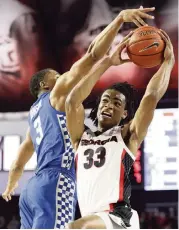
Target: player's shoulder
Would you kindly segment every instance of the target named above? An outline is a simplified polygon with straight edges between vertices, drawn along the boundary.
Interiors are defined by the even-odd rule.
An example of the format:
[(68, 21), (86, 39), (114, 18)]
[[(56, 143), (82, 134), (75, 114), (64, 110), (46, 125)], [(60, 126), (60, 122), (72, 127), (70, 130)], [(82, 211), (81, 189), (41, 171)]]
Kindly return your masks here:
[(54, 87), (53, 88), (50, 93), (50, 98), (53, 99), (59, 98), (59, 96), (63, 95), (64, 87), (66, 84), (69, 77), (70, 71), (68, 71), (64, 73), (59, 76), (56, 82)]
[(67, 93), (67, 87), (69, 76), (69, 71), (61, 75), (60, 76), (56, 82), (55, 85), (52, 90), (51, 90), (49, 99), (50, 99), (51, 106), (58, 111), (66, 112), (65, 111), (65, 104), (66, 98), (68, 94)]

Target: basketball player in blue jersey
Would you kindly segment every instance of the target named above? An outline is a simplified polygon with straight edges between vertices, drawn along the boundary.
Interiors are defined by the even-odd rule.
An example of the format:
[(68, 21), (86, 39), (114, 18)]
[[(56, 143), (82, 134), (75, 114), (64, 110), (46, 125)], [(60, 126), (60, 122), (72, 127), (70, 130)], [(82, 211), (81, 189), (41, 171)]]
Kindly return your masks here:
[(27, 185), (21, 193), (19, 207), (20, 205), (21, 228), (64, 228), (65, 225), (74, 219), (74, 214), (76, 201), (75, 186), (75, 178), (74, 153), (66, 127), (65, 106), (66, 98), (72, 89), (91, 69), (104, 55), (108, 51), (113, 40), (123, 22), (133, 22), (140, 26), (145, 24), (142, 18), (147, 18), (151, 19), (154, 18), (146, 13), (153, 11), (155, 8), (144, 8), (146, 9), (125, 10), (120, 13), (109, 26), (106, 27), (102, 33), (97, 36), (90, 46), (86, 54), (77, 62), (73, 65), (69, 72), (59, 75), (56, 71), (49, 69), (42, 70), (33, 76), (30, 85), (30, 90), (32, 94), (37, 100), (31, 107), (29, 115), (29, 128), (25, 139), (19, 149), (17, 157), (12, 166), (9, 175), (8, 184), (3, 196), (6, 201), (11, 200), (11, 195), (17, 185), (17, 183), (21, 176), (25, 165), (35, 151), (37, 155), (37, 166), (36, 175), (30, 179)]
[(151, 79), (137, 111), (134, 116), (134, 89), (127, 83), (118, 83), (110, 87), (104, 91), (97, 104), (92, 110), (90, 116), (98, 128), (95, 133), (84, 125), (84, 109), (82, 103), (89, 95), (102, 74), (109, 66), (123, 64), (123, 60), (120, 58), (120, 54), (130, 38), (126, 37), (122, 43), (117, 48), (110, 57), (105, 58), (75, 86), (68, 96), (66, 102), (66, 109), (67, 125), (71, 141), (76, 151), (77, 179), (77, 196), (82, 218), (71, 223), (66, 228), (74, 229), (106, 229), (139, 228), (139, 219), (136, 211), (132, 210), (130, 204), (131, 189), (130, 185), (129, 174), (132, 165), (135, 160), (135, 156), (140, 145), (146, 135), (149, 126), (152, 120), (155, 109), (159, 101), (165, 93), (168, 87), (171, 73), (175, 61), (172, 44), (168, 36), (164, 31), (160, 31), (161, 36), (166, 44), (164, 55), (164, 60), (159, 69)]

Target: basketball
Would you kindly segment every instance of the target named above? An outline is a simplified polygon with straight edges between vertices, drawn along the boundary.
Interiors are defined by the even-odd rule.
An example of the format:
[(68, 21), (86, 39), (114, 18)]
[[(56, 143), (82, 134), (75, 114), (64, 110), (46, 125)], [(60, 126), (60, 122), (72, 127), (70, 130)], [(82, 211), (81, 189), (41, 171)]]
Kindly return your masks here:
[(129, 57), (132, 62), (139, 66), (146, 68), (150, 68), (158, 65), (161, 64), (164, 58), (164, 54), (165, 44), (164, 40), (161, 37), (159, 33), (159, 29), (156, 28), (151, 26), (143, 26), (137, 29), (136, 29), (131, 38), (127, 47), (127, 52)]

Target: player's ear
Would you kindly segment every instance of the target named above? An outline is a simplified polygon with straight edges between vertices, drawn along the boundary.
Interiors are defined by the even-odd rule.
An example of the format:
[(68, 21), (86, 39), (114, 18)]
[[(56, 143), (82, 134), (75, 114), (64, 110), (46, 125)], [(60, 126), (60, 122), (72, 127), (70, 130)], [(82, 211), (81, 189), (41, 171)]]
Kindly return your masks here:
[(40, 87), (43, 88), (44, 88), (45, 84), (45, 82), (43, 81), (40, 82)]
[(48, 90), (49, 88), (44, 81), (41, 81), (40, 83), (40, 87), (41, 89), (45, 89)]
[(122, 116), (122, 119), (125, 119), (128, 115), (128, 114), (127, 110), (124, 110), (124, 112)]

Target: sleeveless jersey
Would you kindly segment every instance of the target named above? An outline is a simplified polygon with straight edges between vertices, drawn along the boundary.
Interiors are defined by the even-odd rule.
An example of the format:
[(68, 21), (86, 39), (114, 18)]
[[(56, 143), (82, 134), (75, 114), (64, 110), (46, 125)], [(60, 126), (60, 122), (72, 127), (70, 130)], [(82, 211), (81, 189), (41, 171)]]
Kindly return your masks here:
[(117, 215), (123, 218), (124, 222), (129, 226), (129, 221), (132, 214), (130, 210), (130, 205), (131, 187), (129, 179), (129, 173), (135, 158), (131, 151), (127, 147), (124, 142), (121, 135), (121, 128), (117, 126), (97, 136), (89, 129), (85, 131), (81, 139), (79, 146), (77, 150), (76, 158), (77, 176), (77, 192), (79, 205), (82, 216), (88, 215), (96, 212), (107, 211), (112, 212)]
[(60, 112), (56, 110), (51, 106), (49, 98), (50, 93), (43, 93), (38, 99), (32, 106), (30, 110), (29, 117), (30, 134), (34, 147), (35, 151), (37, 155), (37, 172), (45, 168), (56, 168), (60, 170), (64, 170), (64, 171), (69, 173), (74, 179), (75, 177), (74, 152), (72, 147), (66, 125), (66, 117), (64, 112)]

